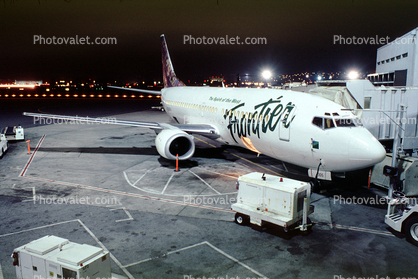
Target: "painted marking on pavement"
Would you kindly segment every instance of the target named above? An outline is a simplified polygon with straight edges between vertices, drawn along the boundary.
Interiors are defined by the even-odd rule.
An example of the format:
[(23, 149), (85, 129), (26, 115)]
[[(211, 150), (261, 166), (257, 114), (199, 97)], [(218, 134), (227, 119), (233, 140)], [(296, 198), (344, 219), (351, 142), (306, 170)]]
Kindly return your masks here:
[(202, 245), (206, 245), (208, 246), (220, 254), (234, 262), (240, 265), (246, 269), (257, 275), (259, 278), (268, 279), (268, 278), (259, 272), (252, 268), (230, 255), (213, 245), (207, 241), (202, 241), (204, 242), (199, 243), (189, 246), (173, 251), (171, 251), (165, 254), (155, 257), (146, 259), (123, 266), (126, 268), (129, 267), (143, 263), (157, 259), (166, 257), (166, 256), (183, 251), (197, 247)]
[(44, 139), (46, 135), (44, 134), (40, 140), (39, 141), (34, 151), (29, 159), (27, 163), (20, 174), (21, 177), (25, 176), (26, 172), (27, 171), (35, 156)]
[(189, 169), (188, 171), (191, 173), (200, 180), (207, 186), (219, 195), (220, 195), (222, 194), (215, 189), (209, 184), (199, 176), (195, 173), (193, 172)]

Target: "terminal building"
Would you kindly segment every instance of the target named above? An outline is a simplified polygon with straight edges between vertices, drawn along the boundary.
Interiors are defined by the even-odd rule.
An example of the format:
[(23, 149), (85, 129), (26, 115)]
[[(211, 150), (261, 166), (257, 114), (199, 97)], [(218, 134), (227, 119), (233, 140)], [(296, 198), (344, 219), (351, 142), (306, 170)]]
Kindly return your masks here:
[(368, 79), (375, 85), (396, 86), (418, 86), (418, 59), (417, 36), (418, 28), (417, 28), (400, 37), (388, 44), (379, 48), (377, 51), (376, 72), (375, 74), (368, 75)]

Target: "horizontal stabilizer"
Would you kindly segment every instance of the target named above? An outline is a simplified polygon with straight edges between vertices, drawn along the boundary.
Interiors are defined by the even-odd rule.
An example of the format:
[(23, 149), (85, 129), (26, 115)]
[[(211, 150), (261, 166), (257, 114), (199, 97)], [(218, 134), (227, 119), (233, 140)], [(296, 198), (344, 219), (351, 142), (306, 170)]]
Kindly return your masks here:
[(114, 86), (106, 86), (109, 88), (125, 90), (128, 90), (138, 92), (154, 95), (161, 95), (161, 92), (159, 91), (143, 89), (135, 88), (120, 87)]

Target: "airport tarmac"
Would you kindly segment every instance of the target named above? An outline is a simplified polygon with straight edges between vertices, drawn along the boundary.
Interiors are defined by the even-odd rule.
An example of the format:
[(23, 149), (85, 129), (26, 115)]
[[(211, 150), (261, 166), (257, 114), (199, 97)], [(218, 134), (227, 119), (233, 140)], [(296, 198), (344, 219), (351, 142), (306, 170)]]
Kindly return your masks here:
[(19, 115), (23, 110), (48, 113), (98, 117), (114, 117), (121, 120), (138, 120), (160, 122), (171, 121), (163, 111), (149, 109), (158, 104), (158, 100), (132, 101), (103, 102), (59, 102), (55, 101), (26, 103), (21, 106), (14, 104), (1, 112), (0, 122), (3, 126), (21, 124), (25, 127), (26, 140), (30, 140), (31, 152), (29, 156), (26, 142), (11, 143), (9, 151), (0, 162), (0, 204), (2, 215), (0, 231), (0, 278), (16, 278), (10, 255), (15, 248), (46, 235), (55, 235), (75, 242), (101, 246), (111, 252), (112, 272), (131, 278), (350, 278), (356, 277), (415, 278), (418, 248), (406, 242), (402, 234), (393, 234), (383, 222), (387, 207), (380, 198), (386, 192), (375, 188), (368, 190), (366, 185), (344, 181), (334, 182), (319, 194), (312, 194), (311, 199), (316, 211), (310, 217), (314, 223), (312, 233), (303, 236), (295, 232), (287, 233), (272, 227), (261, 229), (239, 226), (233, 222), (234, 213), (229, 209), (236, 196), (235, 181), (241, 175), (256, 171), (306, 180), (306, 173), (263, 155), (259, 156), (249, 151), (224, 145), (201, 136), (196, 136), (196, 154), (191, 160), (180, 162), (180, 172), (175, 172), (175, 164), (160, 157), (154, 146), (155, 133), (149, 129), (101, 124), (61, 123), (33, 123), (33, 119)]

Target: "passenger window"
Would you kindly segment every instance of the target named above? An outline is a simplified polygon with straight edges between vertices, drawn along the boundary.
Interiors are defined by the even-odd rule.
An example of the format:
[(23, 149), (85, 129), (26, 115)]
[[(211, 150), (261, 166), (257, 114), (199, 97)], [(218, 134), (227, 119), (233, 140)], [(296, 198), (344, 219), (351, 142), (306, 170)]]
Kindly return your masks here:
[(322, 129), (323, 127), (323, 118), (319, 117), (314, 117), (313, 122), (312, 120), (312, 124), (316, 125), (317, 126)]
[(325, 119), (324, 123), (325, 129), (331, 128), (335, 127), (334, 124), (333, 120), (330, 118), (325, 118), (324, 121)]

